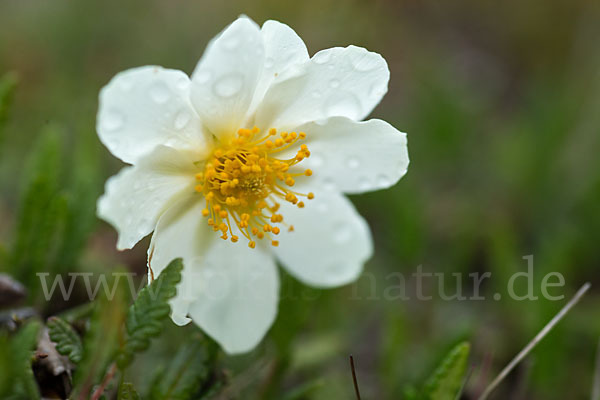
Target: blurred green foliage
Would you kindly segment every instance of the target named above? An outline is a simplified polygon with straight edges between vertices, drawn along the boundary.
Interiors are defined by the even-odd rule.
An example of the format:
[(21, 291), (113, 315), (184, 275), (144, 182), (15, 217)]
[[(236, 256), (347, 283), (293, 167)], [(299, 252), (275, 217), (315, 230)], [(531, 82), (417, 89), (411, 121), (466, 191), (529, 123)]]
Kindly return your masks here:
[[(369, 222), (375, 238), (376, 254), (356, 285), (325, 292), (306, 288), (282, 272), (282, 298), (278, 318), (266, 341), (249, 356), (220, 358), (194, 327), (176, 328), (166, 319), (159, 324), (166, 332), (154, 339), (149, 350), (136, 356), (114, 393), (125, 399), (140, 395), (158, 398), (171, 388), (182, 393), (217, 392), (237, 398), (354, 398), (347, 354), (354, 353), (362, 398), (402, 399), (411, 387), (425, 387), (437, 364), (453, 345), (466, 339), (471, 343), (470, 362), (474, 367), (462, 397), (475, 398), (482, 388), (562, 306), (562, 301), (494, 299), (495, 292), (505, 294), (508, 279), (527, 265), (522, 256), (534, 255), (534, 286), (537, 296), (544, 275), (555, 270), (563, 274), (567, 285), (556, 293), (568, 296), (584, 281), (598, 282), (598, 233), (600, 229), (600, 113), (600, 54), (595, 40), (600, 33), (600, 4), (583, 0), (507, 2), (348, 0), (343, 7), (333, 0), (230, 2), (90, 1), (84, 3), (4, 0), (0, 5), (0, 74), (13, 71), (0, 80), (0, 267), (25, 285), (30, 293), (18, 315), (34, 310), (40, 319), (58, 313), (83, 342), (82, 358), (74, 377), (75, 393), (87, 392), (103, 378), (121, 345), (109, 339), (124, 338), (128, 294), (120, 293), (109, 305), (99, 298), (91, 309), (84, 304), (83, 288), (77, 284), (71, 302), (45, 300), (36, 273), (80, 272), (115, 271), (121, 264), (144, 277), (147, 242), (124, 254), (114, 251), (115, 231), (95, 219), (95, 203), (105, 179), (123, 166), (102, 147), (94, 133), (98, 91), (115, 73), (134, 66), (156, 64), (191, 72), (209, 39), (242, 12), (260, 22), (273, 17), (291, 25), (307, 43), (311, 54), (322, 48), (354, 43), (385, 55), (391, 71), (389, 93), (373, 114), (408, 132), (411, 165), (407, 176), (391, 190), (352, 197)], [(495, 398), (559, 399), (588, 397), (592, 381), (594, 351), (600, 331), (598, 291), (594, 290), (499, 388)], [(34, 320), (9, 333), (0, 332), (0, 398), (9, 392), (35, 399), (33, 376), (4, 374), (14, 365), (31, 363), (39, 323)], [(419, 264), (427, 272), (446, 272), (445, 293), (456, 293), (457, 282), (449, 273), (463, 272), (462, 289), (472, 291), (469, 273), (490, 271), (493, 276), (481, 286), (482, 301), (416, 300), (411, 275)], [(406, 275), (409, 300), (402, 300), (395, 289), (398, 271)], [(170, 371), (182, 362), (193, 366), (175, 386)], [(429, 280), (426, 292), (435, 294), (434, 280)], [(164, 375), (153, 366), (168, 363)]]

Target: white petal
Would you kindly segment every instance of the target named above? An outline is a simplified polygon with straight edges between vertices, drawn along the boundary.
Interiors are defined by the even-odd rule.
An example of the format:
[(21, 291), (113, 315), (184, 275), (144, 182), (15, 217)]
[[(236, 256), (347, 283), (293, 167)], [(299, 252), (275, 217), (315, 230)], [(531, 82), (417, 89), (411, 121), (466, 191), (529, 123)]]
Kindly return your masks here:
[(257, 84), (261, 76), (265, 58), (263, 42), (259, 28), (253, 21), (246, 17), (241, 17), (230, 25), (214, 39), (208, 45), (192, 76), (192, 101), (203, 122), (213, 134), (218, 137), (236, 132), (243, 124), (254, 95)]
[(344, 116), (354, 120), (360, 120), (367, 116), (378, 103), (387, 91), (389, 72), (386, 62), (380, 55), (355, 46), (344, 48), (333, 48), (321, 51), (314, 55), (308, 63), (293, 76), (276, 83), (270, 88), (257, 112), (257, 126), (266, 128), (271, 127), (282, 129), (292, 128), (303, 123), (335, 116)]
[(277, 311), (279, 280), (276, 267), (272, 256), (261, 248), (249, 249), (244, 242), (233, 243), (219, 239), (216, 233), (208, 229), (206, 221), (201, 215), (202, 204), (197, 204), (191, 207), (178, 207), (167, 212), (160, 220), (154, 235), (150, 251), (152, 255), (151, 266), (155, 276), (174, 258), (183, 257), (184, 263), (183, 279), (178, 288), (177, 296), (171, 303), (173, 311), (172, 316), (175, 323), (182, 324), (189, 321), (189, 317), (229, 353), (239, 353), (249, 351), (258, 344), (274, 321)]
[(264, 68), (256, 88), (252, 106), (250, 108), (250, 114), (258, 106), (274, 80), (284, 78), (287, 72), (290, 72), (293, 67), (306, 63), (309, 59), (308, 51), (304, 43), (294, 30), (287, 25), (273, 20), (268, 20), (262, 26), (261, 31), (265, 52)]
[(300, 209), (288, 203), (282, 204), (280, 213), (284, 216), (284, 221), (294, 227), (293, 231), (284, 230), (278, 237), (279, 247), (274, 248), (275, 253), (285, 268), (295, 277), (307, 284), (318, 287), (334, 287), (352, 282), (360, 275), (363, 265), (372, 254), (372, 243), (369, 229), (365, 221), (357, 212), (348, 199), (338, 193), (323, 190), (315, 192), (315, 198), (306, 202), (305, 208)]
[(311, 184), (311, 179), (319, 180), (325, 188), (334, 189), (347, 193), (358, 193), (387, 188), (393, 185), (406, 173), (409, 163), (406, 134), (399, 131), (385, 121), (375, 119), (363, 122), (357, 122), (341, 117), (334, 117), (321, 122), (311, 122), (296, 129), (307, 133), (306, 143), (312, 155), (300, 164), (312, 168), (313, 174), (307, 181), (307, 185)]
[(99, 110), (97, 118), (97, 132), (102, 142), (115, 156), (128, 163), (134, 163), (142, 156), (148, 153), (157, 145), (161, 144), (179, 148), (198, 149), (206, 147), (206, 140), (198, 117), (189, 100), (190, 82), (188, 76), (181, 71), (165, 69), (155, 66), (146, 66), (125, 71), (118, 74), (100, 91)]
[(121, 250), (131, 248), (142, 238), (152, 232), (161, 213), (165, 211), (171, 202), (194, 192), (193, 187), (195, 182), (194, 175), (195, 167), (192, 159), (188, 154), (163, 146), (158, 146), (148, 155), (138, 160), (136, 165), (123, 168), (118, 174), (108, 179), (106, 183), (104, 195), (99, 198), (97, 206), (98, 216), (110, 223), (116, 228), (119, 234), (117, 248)]

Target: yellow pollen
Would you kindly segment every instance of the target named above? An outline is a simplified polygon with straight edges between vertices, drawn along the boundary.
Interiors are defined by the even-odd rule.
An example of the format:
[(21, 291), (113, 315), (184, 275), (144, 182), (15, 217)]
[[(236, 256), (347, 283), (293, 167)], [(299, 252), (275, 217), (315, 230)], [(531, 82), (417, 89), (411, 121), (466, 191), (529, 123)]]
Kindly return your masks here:
[[(263, 134), (257, 126), (250, 129), (242, 128), (229, 138), (220, 142), (204, 164), (198, 163), (201, 170), (194, 175), (196, 182), (194, 190), (204, 195), (206, 205), (202, 212), (202, 216), (207, 218), (207, 224), (224, 239), (235, 243), (239, 241), (238, 233), (247, 238), (249, 248), (255, 248), (256, 243), (253, 239), (270, 238), (272, 246), (277, 246), (278, 242), (271, 237), (280, 233), (281, 229), (277, 224), (283, 223), (284, 217), (278, 213), (282, 202), (286, 201), (302, 209), (306, 205), (298, 197), (314, 198), (314, 193), (303, 194), (290, 189), (300, 177), (313, 175), (311, 169), (298, 169), (297, 164), (310, 155), (307, 145), (296, 143), (307, 138), (306, 132), (279, 132), (273, 127)], [(291, 231), (293, 226), (283, 225)]]

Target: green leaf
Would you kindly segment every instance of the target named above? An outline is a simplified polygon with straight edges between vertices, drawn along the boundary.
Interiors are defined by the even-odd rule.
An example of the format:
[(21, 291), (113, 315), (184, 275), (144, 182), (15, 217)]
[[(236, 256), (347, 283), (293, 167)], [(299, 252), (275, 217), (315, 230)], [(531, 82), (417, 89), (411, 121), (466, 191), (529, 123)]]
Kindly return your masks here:
[(139, 400), (141, 399), (139, 395), (134, 388), (132, 383), (123, 383), (120, 388), (118, 396), (118, 400)]
[(306, 399), (311, 394), (315, 391), (323, 387), (324, 383), (323, 379), (315, 379), (317, 380), (310, 381), (299, 386), (293, 389), (284, 396), (282, 400), (297, 400)]
[(192, 395), (196, 394), (203, 385), (207, 382), (210, 377), (210, 373), (216, 352), (214, 342), (207, 338), (203, 338), (203, 340), (193, 339), (181, 345), (177, 353), (168, 366), (159, 368), (156, 372), (150, 391), (149, 399), (154, 400), (168, 399), (185, 400), (190, 399)]
[(469, 343), (463, 342), (454, 347), (446, 356), (442, 362), (434, 372), (425, 385), (423, 398), (429, 400), (455, 400), (459, 394), (464, 382), (470, 347)]
[(129, 310), (127, 315), (126, 324), (127, 335), (121, 353), (118, 358), (118, 365), (122, 369), (129, 365), (133, 359), (134, 354), (145, 350), (149, 347), (150, 339), (159, 335), (163, 328), (163, 320), (169, 315), (170, 309), (168, 301), (176, 295), (176, 285), (181, 281), (181, 271), (183, 267), (181, 259), (177, 259), (172, 261), (150, 285), (141, 290), (137, 298)]
[(111, 300), (101, 296), (95, 303), (95, 309), (90, 320), (89, 327), (83, 339), (83, 356), (77, 367), (74, 378), (74, 389), (71, 398), (87, 398), (93, 386), (98, 384), (117, 354), (123, 324), (125, 317), (124, 287), (119, 286)]
[(57, 317), (50, 317), (47, 324), (49, 331), (49, 336), (56, 344), (56, 348), (58, 352), (69, 357), (72, 362), (76, 363), (80, 361), (82, 357), (82, 342), (76, 331), (65, 321)]
[(20, 207), (17, 219), (15, 241), (12, 249), (10, 266), (12, 275), (29, 288), (37, 288), (41, 285), (35, 285), (35, 273), (42, 271), (47, 272), (51, 263), (51, 257), (60, 239), (60, 226), (66, 210), (65, 198), (59, 194), (58, 190), (61, 150), (58, 132), (52, 128), (47, 128), (43, 133), (27, 165)]
[(9, 109), (12, 102), (12, 100), (18, 81), (16, 74), (12, 73), (7, 73), (0, 78), (0, 145), (3, 137), (3, 129), (8, 116)]
[(14, 379), (12, 392), (13, 396), (9, 398), (20, 399), (27, 399), (31, 400), (40, 399), (39, 389), (33, 373), (32, 367), (33, 351), (37, 346), (37, 340), (41, 324), (36, 321), (32, 321), (23, 326), (11, 341), (10, 347), (12, 354), (12, 361), (11, 370), (13, 370), (13, 375)]

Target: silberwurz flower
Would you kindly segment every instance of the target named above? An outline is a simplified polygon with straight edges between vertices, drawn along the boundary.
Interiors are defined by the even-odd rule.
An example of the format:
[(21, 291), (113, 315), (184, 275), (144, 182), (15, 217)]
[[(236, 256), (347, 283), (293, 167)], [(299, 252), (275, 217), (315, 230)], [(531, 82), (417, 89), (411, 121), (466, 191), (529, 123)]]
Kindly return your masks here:
[(390, 72), (382, 56), (354, 46), (322, 50), (310, 58), (303, 42), (289, 26), (269, 20), (260, 28), (248, 17), (240, 17), (211, 41), (190, 79), (184, 72), (153, 66), (136, 68), (117, 74), (101, 92), (97, 128), (100, 139), (113, 154), (129, 165), (107, 182), (105, 194), (98, 200), (98, 215), (119, 230), (118, 249), (128, 249), (154, 230), (148, 254), (149, 279), (156, 277), (173, 258), (184, 258), (183, 279), (171, 304), (173, 321), (179, 325), (193, 321), (231, 353), (245, 352), (256, 346), (273, 322), (277, 311), (279, 284), (276, 260), (301, 282), (318, 287), (334, 287), (355, 281), (373, 250), (368, 226), (345, 195), (391, 187), (406, 173), (408, 162), (406, 135), (380, 119), (361, 122), (386, 94)]

